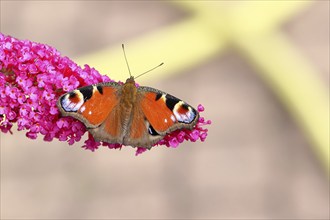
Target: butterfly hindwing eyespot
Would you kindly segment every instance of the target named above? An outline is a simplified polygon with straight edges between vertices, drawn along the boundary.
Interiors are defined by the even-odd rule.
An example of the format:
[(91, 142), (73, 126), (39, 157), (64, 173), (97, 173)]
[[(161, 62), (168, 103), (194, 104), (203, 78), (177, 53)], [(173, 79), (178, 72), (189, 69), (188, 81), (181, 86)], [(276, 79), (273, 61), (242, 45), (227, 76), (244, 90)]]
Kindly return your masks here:
[(149, 125), (148, 129), (148, 133), (153, 136), (157, 136), (160, 134), (158, 133), (157, 132), (152, 126), (153, 125)]

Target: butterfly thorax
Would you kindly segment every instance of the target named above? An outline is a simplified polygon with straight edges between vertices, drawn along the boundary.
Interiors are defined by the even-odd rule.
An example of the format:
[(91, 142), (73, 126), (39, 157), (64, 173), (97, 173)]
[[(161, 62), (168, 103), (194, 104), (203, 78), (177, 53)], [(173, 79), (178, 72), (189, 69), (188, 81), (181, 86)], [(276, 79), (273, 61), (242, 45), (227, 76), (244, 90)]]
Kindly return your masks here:
[(133, 77), (130, 77), (130, 78), (126, 80), (126, 82), (123, 86), (121, 92), (121, 100), (123, 107), (127, 108), (131, 108), (134, 103), (136, 102), (137, 94), (137, 89), (135, 85), (135, 82)]

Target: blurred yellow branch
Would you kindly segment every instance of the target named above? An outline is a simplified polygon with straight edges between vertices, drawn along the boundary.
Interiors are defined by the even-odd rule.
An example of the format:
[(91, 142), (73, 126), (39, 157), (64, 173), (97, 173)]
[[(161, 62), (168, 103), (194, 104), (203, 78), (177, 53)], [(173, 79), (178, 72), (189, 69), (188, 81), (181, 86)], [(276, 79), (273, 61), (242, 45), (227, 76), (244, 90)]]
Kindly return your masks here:
[(287, 107), (291, 112), (293, 116), (303, 128), (314, 144), (316, 152), (321, 159), (327, 169), (329, 168), (329, 98), (325, 86), (316, 76), (318, 75), (315, 69), (311, 66), (307, 60), (302, 57), (287, 39), (280, 32), (253, 38), (243, 38), (237, 39), (236, 43), (252, 64), (259, 68), (259, 75), (263, 77), (280, 99)]
[[(222, 31), (228, 31), (228, 33), (236, 35), (243, 35), (251, 33), (255, 35), (261, 34), (276, 29), (311, 3), (308, 1), (172, 1), (173, 4), (180, 6), (184, 9), (189, 11), (202, 20), (204, 20), (204, 24), (212, 24), (213, 27), (217, 26)], [(213, 29), (213, 34), (215, 33), (215, 29)]]

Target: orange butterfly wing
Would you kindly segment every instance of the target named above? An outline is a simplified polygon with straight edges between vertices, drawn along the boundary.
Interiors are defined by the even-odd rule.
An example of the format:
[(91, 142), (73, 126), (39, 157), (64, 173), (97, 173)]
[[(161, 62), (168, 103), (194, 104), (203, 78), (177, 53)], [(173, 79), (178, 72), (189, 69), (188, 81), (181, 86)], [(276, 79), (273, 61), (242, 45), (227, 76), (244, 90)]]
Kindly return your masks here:
[(191, 130), (196, 123), (199, 117), (198, 112), (194, 108), (183, 101), (171, 95), (155, 89), (148, 87), (138, 87), (145, 92), (144, 97), (141, 102), (141, 106), (144, 114), (151, 125), (157, 133), (164, 134), (169, 133), (174, 130), (187, 128)]
[(138, 87), (138, 101), (133, 109), (129, 137), (127, 141), (127, 144), (135, 146), (145, 147), (149, 148), (155, 143), (162, 139), (165, 135), (175, 130), (182, 129), (192, 129), (199, 117), (198, 113), (194, 108), (175, 97), (158, 90), (148, 87)]
[(118, 100), (116, 96), (116, 92), (120, 86), (119, 84), (115, 83), (100, 83), (100, 84), (83, 87), (72, 91), (61, 96), (58, 101), (57, 105), (61, 112), (63, 116), (70, 116), (75, 118), (81, 121), (85, 124), (88, 129), (97, 127), (104, 122), (113, 109), (117, 104)]

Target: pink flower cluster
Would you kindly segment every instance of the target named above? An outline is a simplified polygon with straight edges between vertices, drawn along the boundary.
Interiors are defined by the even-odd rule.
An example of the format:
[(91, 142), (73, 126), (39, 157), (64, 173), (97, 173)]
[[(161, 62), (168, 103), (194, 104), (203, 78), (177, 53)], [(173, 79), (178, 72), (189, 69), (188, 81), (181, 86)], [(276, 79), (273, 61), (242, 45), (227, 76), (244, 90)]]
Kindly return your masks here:
[[(85, 126), (76, 119), (69, 117), (61, 117), (59, 112), (56, 106), (56, 102), (59, 96), (76, 88), (92, 84), (111, 81), (107, 76), (103, 76), (96, 70), (85, 65), (83, 69), (67, 57), (63, 57), (57, 50), (47, 45), (33, 42), (26, 40), (19, 40), (9, 36), (0, 33), (0, 130), (4, 133), (10, 132), (14, 122), (17, 124), (18, 130), (26, 130), (26, 136), (32, 139), (36, 139), (38, 134), (42, 134), (45, 141), (51, 141), (55, 138), (61, 141), (66, 141), (71, 145), (76, 142), (80, 141), (86, 130)], [(206, 121), (202, 116), (193, 131), (187, 130), (176, 131), (166, 136), (163, 140), (159, 141), (156, 145), (164, 145), (174, 147), (185, 140), (195, 141), (199, 139), (203, 142), (207, 135), (207, 130), (201, 127), (212, 122)], [(101, 145), (111, 148), (121, 148), (121, 144), (112, 144), (95, 142), (92, 136), (88, 134), (88, 138), (82, 147), (93, 151)], [(146, 150), (143, 148), (137, 148), (136, 156)], [(203, 107), (199, 106), (198, 111), (204, 111)]]

